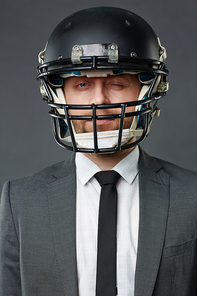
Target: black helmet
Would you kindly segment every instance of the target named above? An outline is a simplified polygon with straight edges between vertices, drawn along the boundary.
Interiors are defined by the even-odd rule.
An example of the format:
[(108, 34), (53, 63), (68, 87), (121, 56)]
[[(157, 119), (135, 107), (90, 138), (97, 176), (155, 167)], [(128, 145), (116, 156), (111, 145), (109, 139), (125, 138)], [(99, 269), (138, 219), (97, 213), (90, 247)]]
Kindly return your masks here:
[[(158, 115), (159, 111), (156, 106), (157, 101), (166, 94), (168, 87), (168, 83), (166, 79), (168, 72), (164, 63), (166, 56), (166, 52), (165, 48), (161, 46), (160, 41), (153, 30), (146, 21), (134, 13), (123, 9), (111, 7), (98, 7), (81, 10), (67, 17), (55, 28), (50, 37), (45, 48), (39, 55), (39, 61), (41, 64), (38, 68), (39, 75), (36, 77), (41, 80), (41, 92), (44, 99), (50, 107), (50, 114), (52, 118), (53, 128), (55, 138), (60, 145), (67, 148), (78, 152), (99, 153), (104, 153), (116, 151), (129, 148), (141, 142), (149, 132), (153, 117)], [(86, 75), (91, 71), (105, 72), (109, 75), (120, 75), (126, 73), (139, 75), (139, 79), (142, 85), (142, 89), (138, 100), (134, 102), (127, 102), (119, 104), (99, 105), (68, 105), (65, 100), (62, 89), (64, 77)], [(120, 119), (119, 131), (98, 132), (95, 123), (99, 116), (96, 111), (102, 108), (103, 109), (117, 108), (117, 114), (113, 116)], [(93, 132), (89, 133), (77, 134), (73, 127), (72, 120), (78, 119), (84, 120), (86, 116), (80, 115), (73, 115), (74, 109), (79, 110), (89, 109), (93, 111), (91, 117), (93, 124)], [(133, 122), (130, 129), (124, 130), (123, 126), (125, 117), (133, 117)], [(101, 144), (102, 139), (113, 138), (110, 144), (106, 146)], [(136, 106), (135, 111), (129, 113), (125, 112), (127, 106)], [(133, 137), (137, 137), (135, 141), (130, 141)], [(68, 111), (72, 109), (72, 116)], [(91, 139), (93, 144), (86, 144), (91, 142)]]

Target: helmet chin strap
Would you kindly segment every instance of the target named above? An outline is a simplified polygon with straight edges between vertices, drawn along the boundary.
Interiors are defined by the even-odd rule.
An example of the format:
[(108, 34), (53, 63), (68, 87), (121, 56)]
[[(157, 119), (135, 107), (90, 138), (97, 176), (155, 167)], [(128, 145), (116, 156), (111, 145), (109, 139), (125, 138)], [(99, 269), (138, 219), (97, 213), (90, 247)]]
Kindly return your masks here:
[[(118, 141), (119, 129), (117, 130), (105, 131), (101, 132), (97, 132), (98, 146), (99, 149), (104, 148), (111, 148), (117, 145)], [(93, 132), (85, 133), (76, 133), (73, 125), (72, 122), (71, 122), (76, 143), (78, 147), (83, 148), (94, 148), (94, 134)], [(138, 116), (134, 116), (131, 126), (129, 129), (123, 129), (122, 134), (121, 144), (124, 144), (131, 140), (132, 138), (137, 136), (138, 137), (142, 135), (143, 131), (143, 129), (137, 129), (138, 121)], [(50, 90), (53, 96), (54, 102), (60, 104), (64, 104), (66, 103), (64, 95), (62, 88), (56, 88), (56, 90), (57, 96), (54, 91), (50, 88)], [(140, 92), (138, 99), (139, 100), (143, 100), (144, 98), (147, 94), (149, 87), (149, 85), (143, 85)], [(72, 142), (71, 138), (72, 137), (68, 136), (64, 138), (61, 139), (67, 142)], [(56, 108), (59, 113), (60, 114), (65, 115), (64, 110), (60, 108)], [(135, 111), (139, 111), (141, 109), (141, 105), (135, 107)], [(67, 125), (66, 119), (64, 119), (64, 120)]]

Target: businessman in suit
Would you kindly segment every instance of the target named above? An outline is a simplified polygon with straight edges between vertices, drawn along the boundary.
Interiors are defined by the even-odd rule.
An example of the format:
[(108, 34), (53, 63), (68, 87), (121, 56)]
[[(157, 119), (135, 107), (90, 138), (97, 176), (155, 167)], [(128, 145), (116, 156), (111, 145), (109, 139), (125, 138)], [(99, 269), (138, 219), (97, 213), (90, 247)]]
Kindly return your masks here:
[[(149, 132), (153, 117), (159, 115), (156, 102), (168, 91), (168, 83), (166, 79), (168, 72), (164, 63), (166, 52), (150, 26), (138, 16), (123, 9), (103, 7), (80, 11), (68, 17), (57, 26), (51, 36), (44, 51), (39, 54), (40, 63), (38, 77), (41, 81), (41, 92), (50, 109), (55, 139), (60, 145), (75, 152), (70, 159), (42, 170), (34, 175), (6, 183), (2, 192), (0, 212), (0, 295), (5, 296), (11, 295), (86, 296), (197, 296), (197, 173), (186, 170), (164, 161), (149, 156), (138, 146)], [(97, 244), (99, 205), (101, 186), (94, 175), (101, 171), (107, 172), (114, 171), (120, 175), (116, 185), (118, 200), (117, 204), (116, 263), (116, 291), (112, 294), (97, 292)]]

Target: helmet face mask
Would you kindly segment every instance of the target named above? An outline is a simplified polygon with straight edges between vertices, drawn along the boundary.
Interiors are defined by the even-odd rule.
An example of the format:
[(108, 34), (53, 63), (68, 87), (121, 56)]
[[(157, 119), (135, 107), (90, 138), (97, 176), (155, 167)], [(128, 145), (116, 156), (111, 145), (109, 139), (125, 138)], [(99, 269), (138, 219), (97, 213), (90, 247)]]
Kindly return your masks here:
[[(158, 115), (157, 101), (165, 95), (168, 89), (168, 83), (165, 79), (169, 72), (163, 62), (166, 56), (165, 50), (161, 45), (152, 28), (139, 16), (123, 9), (108, 7), (100, 7), (80, 11), (66, 18), (56, 27), (49, 40), (44, 51), (39, 54), (39, 60), (41, 64), (38, 68), (38, 77), (41, 81), (41, 93), (50, 108), (50, 113), (52, 120), (53, 132), (56, 140), (61, 146), (73, 151), (87, 153), (108, 153), (130, 148), (141, 142), (149, 132), (153, 117)], [(104, 77), (111, 75), (121, 75), (124, 74), (138, 74), (142, 87), (138, 100), (114, 104), (90, 105), (70, 105), (66, 103), (63, 91), (63, 83), (65, 78), (73, 76)], [(117, 130), (97, 132), (97, 119), (107, 119), (118, 118), (119, 125)], [(74, 126), (76, 120), (92, 120), (92, 133), (76, 133)], [(128, 128), (124, 128), (124, 122), (130, 117), (133, 124)], [(128, 108), (132, 106), (134, 111), (127, 113)], [(109, 113), (112, 109), (118, 112)], [(103, 110), (100, 116), (99, 110)]]

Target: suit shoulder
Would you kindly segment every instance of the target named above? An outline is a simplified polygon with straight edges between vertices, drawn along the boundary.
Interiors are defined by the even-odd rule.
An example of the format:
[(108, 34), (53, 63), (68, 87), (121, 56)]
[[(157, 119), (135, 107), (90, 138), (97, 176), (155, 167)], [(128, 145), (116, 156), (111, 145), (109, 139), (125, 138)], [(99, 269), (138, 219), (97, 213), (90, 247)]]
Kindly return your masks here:
[(183, 168), (177, 165), (172, 163), (149, 155), (141, 149), (140, 152), (141, 152), (140, 157), (141, 155), (141, 167), (145, 167), (150, 170), (154, 171), (162, 175), (164, 174), (169, 176), (171, 180), (176, 181), (177, 181), (177, 183), (181, 184), (181, 182), (187, 184), (193, 184), (192, 187), (194, 186), (197, 187), (197, 172)]
[(179, 166), (173, 163), (157, 158), (155, 158), (163, 167), (170, 175), (187, 176), (197, 178), (197, 172), (195, 171), (190, 170)]
[(173, 188), (181, 194), (186, 194), (186, 192), (192, 192), (196, 197), (197, 191), (197, 172), (183, 168), (179, 166), (169, 162), (159, 159), (155, 159), (162, 165), (163, 171), (169, 175), (170, 177), (172, 190)]
[(21, 178), (10, 181), (11, 186), (17, 186), (18, 188), (23, 187), (29, 187), (33, 186), (35, 187), (36, 185), (41, 187), (43, 183), (45, 186), (46, 184), (51, 182), (55, 179), (66, 177), (67, 175), (71, 173), (75, 170), (74, 157), (75, 156), (73, 156), (68, 159), (64, 161), (57, 163), (42, 169), (30, 175)]

